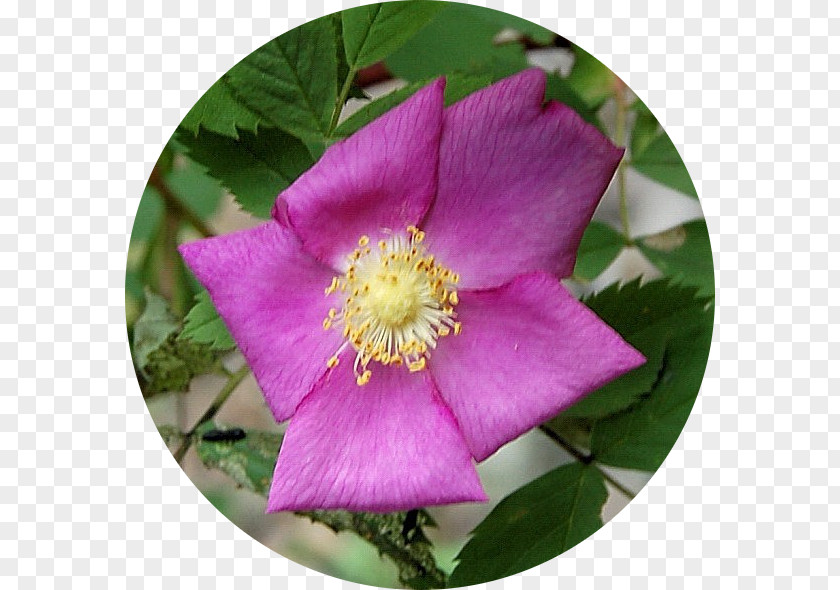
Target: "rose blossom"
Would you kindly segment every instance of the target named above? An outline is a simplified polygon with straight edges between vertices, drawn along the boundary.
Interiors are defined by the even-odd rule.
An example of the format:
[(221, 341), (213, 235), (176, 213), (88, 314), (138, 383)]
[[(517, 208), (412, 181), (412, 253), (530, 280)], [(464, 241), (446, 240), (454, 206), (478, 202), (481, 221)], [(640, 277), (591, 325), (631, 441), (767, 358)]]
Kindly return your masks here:
[(487, 500), (473, 464), (609, 381), (645, 362), (644, 357), (563, 288), (558, 279), (571, 275), (580, 239), (624, 152), (566, 106), (553, 102), (543, 106), (545, 74), (529, 69), (475, 93), (446, 109), (443, 103), (444, 80), (438, 80), (350, 137), (331, 146), (316, 164), (278, 197), (273, 220), (256, 228), (182, 245), (181, 254), (208, 292), (255, 375), (276, 420), (290, 420), (277, 463), (268, 502), (268, 511), (326, 508), (389, 511), (446, 503)]

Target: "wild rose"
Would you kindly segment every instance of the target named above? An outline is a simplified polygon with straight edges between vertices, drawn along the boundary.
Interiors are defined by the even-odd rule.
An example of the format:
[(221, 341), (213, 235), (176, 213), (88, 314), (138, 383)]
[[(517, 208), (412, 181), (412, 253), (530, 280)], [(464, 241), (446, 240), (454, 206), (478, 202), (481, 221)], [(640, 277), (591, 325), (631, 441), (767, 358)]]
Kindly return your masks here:
[(486, 499), (474, 464), (607, 382), (643, 363), (645, 358), (564, 289), (558, 279), (571, 275), (580, 238), (623, 153), (571, 109), (558, 103), (543, 104), (545, 75), (530, 69), (473, 94), (450, 107), (443, 105), (444, 80), (433, 83), (349, 138), (330, 147), (319, 161), (278, 197), (272, 221), (253, 229), (190, 243), (179, 251), (206, 288), (251, 368), (277, 421), (291, 420), (281, 448), (268, 501), (268, 511), (339, 508), (379, 512)]

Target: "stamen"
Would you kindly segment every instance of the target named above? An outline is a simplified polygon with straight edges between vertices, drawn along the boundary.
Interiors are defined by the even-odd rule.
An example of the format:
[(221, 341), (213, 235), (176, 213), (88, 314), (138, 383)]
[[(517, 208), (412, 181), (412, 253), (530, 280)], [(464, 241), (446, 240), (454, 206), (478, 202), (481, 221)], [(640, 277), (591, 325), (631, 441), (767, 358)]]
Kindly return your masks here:
[[(403, 236), (386, 231), (390, 238), (377, 241), (378, 248), (370, 249), (370, 236), (364, 235), (359, 238), (358, 245), (348, 256), (350, 264), (343, 277), (335, 277), (325, 291), (327, 297), (338, 291), (343, 293), (343, 308), (331, 308), (323, 322), (325, 330), (339, 323), (346, 343), (357, 350), (353, 368), (358, 385), (366, 385), (370, 381), (373, 371), (367, 367), (372, 361), (387, 366), (405, 366), (411, 373), (424, 370), (438, 338), (460, 333), (461, 329), (454, 310), (460, 301), (455, 286), (461, 277), (438, 262), (424, 247), (425, 232), (410, 225)], [(326, 363), (330, 370), (339, 365), (337, 354)]]

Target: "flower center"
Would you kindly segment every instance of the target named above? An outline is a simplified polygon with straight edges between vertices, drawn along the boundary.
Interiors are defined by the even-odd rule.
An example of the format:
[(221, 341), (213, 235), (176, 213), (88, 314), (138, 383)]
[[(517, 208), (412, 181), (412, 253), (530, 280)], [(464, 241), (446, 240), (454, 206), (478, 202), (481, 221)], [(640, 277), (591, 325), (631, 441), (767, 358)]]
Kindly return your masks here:
[(372, 361), (387, 365), (403, 365), (413, 372), (426, 369), (426, 361), (438, 338), (461, 332), (461, 324), (454, 319), (458, 296), (455, 288), (460, 276), (435, 261), (422, 244), (425, 233), (413, 226), (408, 226), (407, 236), (394, 235), (371, 248), (369, 236), (361, 236), (356, 249), (348, 256), (350, 265), (343, 277), (335, 277), (325, 291), (327, 297), (337, 292), (344, 294), (344, 304), (342, 309), (331, 308), (323, 323), (324, 329), (330, 329), (335, 325), (342, 325), (346, 343), (326, 362), (330, 370), (338, 365), (338, 354), (350, 344), (357, 352), (354, 369), (359, 386), (368, 383), (373, 373), (367, 366)]

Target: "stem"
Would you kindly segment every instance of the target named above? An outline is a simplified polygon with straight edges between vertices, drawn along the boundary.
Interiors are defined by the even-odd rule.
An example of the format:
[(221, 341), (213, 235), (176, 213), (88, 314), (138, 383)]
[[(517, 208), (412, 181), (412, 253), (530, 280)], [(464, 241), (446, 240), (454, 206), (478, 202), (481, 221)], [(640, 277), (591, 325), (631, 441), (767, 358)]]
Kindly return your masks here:
[(337, 126), (339, 118), (345, 104), (356, 75), (356, 69), (351, 67), (349, 71), (342, 87), (337, 97), (328, 130), (328, 136), (332, 136), (333, 132)]
[(173, 454), (178, 464), (182, 461), (193, 440), (195, 433), (199, 426), (208, 421), (213, 419), (232, 393), (250, 372), (250, 369), (247, 364), (241, 368), (230, 376), (227, 382), (206, 411), (191, 430), (185, 434), (185, 438), (181, 445)]
[[(546, 425), (540, 425), (539, 429), (578, 461), (586, 465), (592, 464), (594, 457), (590, 454), (585, 454), (579, 450)], [(617, 481), (600, 467), (596, 466), (604, 480), (614, 487), (621, 493), (631, 500), (635, 497), (634, 493), (622, 484)]]
[(154, 168), (149, 180), (149, 184), (156, 190), (163, 200), (168, 210), (189, 223), (200, 233), (205, 237), (212, 237), (216, 233), (199, 217), (190, 209), (183, 204), (171, 190), (157, 168)]
[[(615, 83), (616, 121), (616, 125), (614, 141), (617, 145), (622, 147), (626, 145), (626, 133), (627, 105), (625, 93), (627, 88), (620, 79), (616, 78)], [(629, 246), (633, 243), (630, 228), (626, 191), (626, 174), (625, 172), (626, 164), (623, 158), (617, 169), (617, 176), (619, 195), (619, 206), (623, 237)]]

